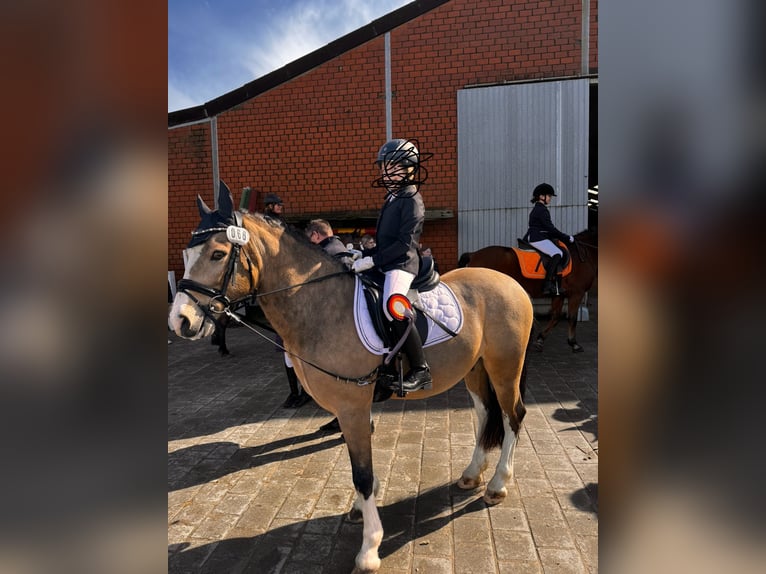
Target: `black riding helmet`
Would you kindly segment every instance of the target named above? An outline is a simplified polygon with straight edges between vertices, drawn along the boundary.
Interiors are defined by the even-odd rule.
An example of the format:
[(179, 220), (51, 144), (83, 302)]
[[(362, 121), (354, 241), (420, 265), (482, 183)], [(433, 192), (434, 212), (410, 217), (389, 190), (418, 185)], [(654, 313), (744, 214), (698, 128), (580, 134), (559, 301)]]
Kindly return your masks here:
[(552, 196), (556, 196), (555, 190), (550, 184), (546, 183), (542, 183), (537, 185), (533, 192), (533, 194), (531, 202), (533, 203), (537, 201), (540, 196), (548, 195)]
[(412, 185), (421, 185), (427, 178), (427, 172), (421, 163), (430, 158), (433, 154), (419, 152), (417, 140), (413, 140), (397, 138), (389, 140), (379, 149), (375, 163), (379, 170), (384, 165), (401, 166), (412, 169), (404, 179), (396, 186), (392, 186), (390, 181), (386, 182), (382, 176), (375, 179), (372, 184), (375, 187), (384, 187), (391, 193), (395, 194), (398, 189)]
[(417, 167), (419, 164), (419, 152), (417, 146), (411, 141), (403, 139), (392, 139), (381, 146), (378, 153), (376, 163), (379, 167), (384, 163), (391, 163), (408, 167)]

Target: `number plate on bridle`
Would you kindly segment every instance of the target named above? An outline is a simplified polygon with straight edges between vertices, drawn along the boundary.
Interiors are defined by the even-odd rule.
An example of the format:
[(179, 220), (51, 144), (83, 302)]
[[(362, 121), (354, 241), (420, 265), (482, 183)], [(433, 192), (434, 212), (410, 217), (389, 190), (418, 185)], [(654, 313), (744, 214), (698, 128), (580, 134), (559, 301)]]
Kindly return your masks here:
[(248, 230), (243, 227), (233, 226), (235, 225), (229, 225), (226, 230), (227, 238), (231, 243), (238, 245), (244, 245), (248, 243), (249, 239), (249, 234)]

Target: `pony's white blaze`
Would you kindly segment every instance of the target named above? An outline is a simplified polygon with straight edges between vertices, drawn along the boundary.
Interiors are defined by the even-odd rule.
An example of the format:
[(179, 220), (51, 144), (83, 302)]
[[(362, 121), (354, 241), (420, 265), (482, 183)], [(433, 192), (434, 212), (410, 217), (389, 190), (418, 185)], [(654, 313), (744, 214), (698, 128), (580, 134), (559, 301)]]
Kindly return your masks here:
[[(205, 315), (196, 303), (185, 293), (178, 292), (175, 297), (168, 316), (168, 324), (170, 328), (176, 335), (194, 340), (211, 335), (216, 327), (209, 321), (205, 322)], [(201, 255), (203, 246), (199, 245), (184, 250), (183, 255), (185, 268), (184, 279), (190, 279), (190, 270)], [(188, 331), (183, 332), (182, 328), (186, 322)]]

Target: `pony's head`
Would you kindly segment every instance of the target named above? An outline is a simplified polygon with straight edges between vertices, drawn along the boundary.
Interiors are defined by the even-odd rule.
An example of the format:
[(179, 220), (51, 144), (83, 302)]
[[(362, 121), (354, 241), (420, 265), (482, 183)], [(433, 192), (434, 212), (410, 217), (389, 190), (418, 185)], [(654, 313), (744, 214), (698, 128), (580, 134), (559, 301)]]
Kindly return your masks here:
[(247, 297), (252, 290), (251, 262), (240, 248), (249, 241), (249, 233), (242, 225), (242, 215), (234, 211), (232, 196), (227, 186), (221, 180), (218, 197), (218, 209), (212, 211), (198, 195), (197, 201), (201, 220), (184, 252), (185, 271), (169, 314), (168, 324), (177, 335), (190, 339), (197, 339), (213, 334), (216, 319), (231, 306), (232, 302)]

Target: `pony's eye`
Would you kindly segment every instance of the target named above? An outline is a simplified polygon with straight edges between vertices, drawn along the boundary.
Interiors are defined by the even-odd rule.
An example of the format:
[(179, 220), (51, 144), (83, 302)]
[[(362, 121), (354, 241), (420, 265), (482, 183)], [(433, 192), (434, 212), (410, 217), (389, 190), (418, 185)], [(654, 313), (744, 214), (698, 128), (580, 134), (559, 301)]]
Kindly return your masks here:
[(211, 259), (216, 261), (219, 260), (223, 259), (226, 255), (225, 251), (217, 250), (212, 253)]

